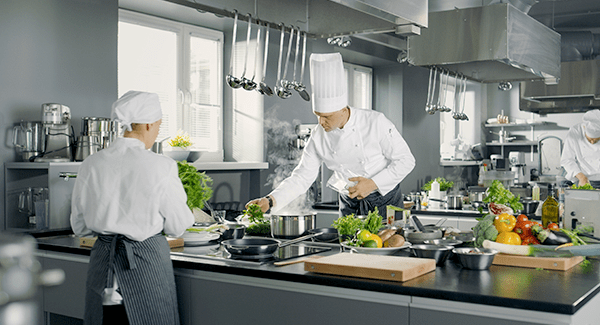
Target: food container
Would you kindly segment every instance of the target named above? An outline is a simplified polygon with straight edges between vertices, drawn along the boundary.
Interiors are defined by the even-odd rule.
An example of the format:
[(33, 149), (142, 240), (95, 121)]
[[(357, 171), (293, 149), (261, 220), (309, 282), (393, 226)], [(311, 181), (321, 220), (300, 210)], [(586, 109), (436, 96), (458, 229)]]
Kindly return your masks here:
[(221, 240), (238, 239), (244, 238), (246, 226), (242, 224), (236, 224), (228, 223), (227, 225), (226, 223), (227, 229), (223, 230), (221, 236)]
[(455, 248), (451, 251), (458, 256), (459, 261), (464, 268), (475, 270), (485, 270), (489, 269), (493, 261), (495, 256), (498, 252), (497, 250), (481, 248), (467, 247), (462, 247), (460, 248)]
[(462, 205), (464, 197), (463, 195), (447, 195), (447, 209), (455, 209), (459, 210), (462, 209)]
[(405, 231), (405, 236), (406, 240), (414, 244), (421, 244), (426, 240), (440, 239), (443, 235), (441, 230), (437, 229), (431, 230), (427, 229), (425, 232), (415, 231), (410, 231), (412, 232)]
[(522, 200), (521, 202), (523, 205), (523, 210), (521, 211), (522, 213), (527, 215), (531, 215), (535, 214), (539, 204), (539, 201), (531, 200)]
[(428, 258), (435, 259), (437, 265), (440, 266), (444, 264), (446, 260), (451, 254), (454, 247), (445, 245), (437, 245), (421, 244), (419, 245), (415, 245), (411, 246), (411, 250), (413, 254), (417, 257), (424, 258)]
[(316, 228), (316, 212), (303, 212), (296, 214), (270, 214), (271, 234), (273, 238), (290, 239), (296, 238), (307, 233), (310, 230)]
[(406, 242), (400, 247), (385, 247), (379, 248), (365, 247), (361, 247), (351, 246), (346, 243), (348, 242), (342, 242), (341, 244), (343, 251), (348, 251), (352, 253), (368, 254), (381, 255), (392, 255), (403, 249), (405, 249), (412, 246), (410, 242)]

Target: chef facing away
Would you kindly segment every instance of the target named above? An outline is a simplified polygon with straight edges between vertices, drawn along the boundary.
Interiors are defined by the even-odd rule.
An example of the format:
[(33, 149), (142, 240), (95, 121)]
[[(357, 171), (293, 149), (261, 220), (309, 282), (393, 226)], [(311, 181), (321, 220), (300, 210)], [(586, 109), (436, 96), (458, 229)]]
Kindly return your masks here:
[(340, 192), (340, 214), (345, 215), (351, 214), (366, 215), (376, 207), (381, 211), (386, 211), (386, 205), (402, 206), (403, 200), (399, 184), (414, 168), (415, 160), (407, 144), (392, 122), (379, 112), (370, 110), (356, 109), (348, 106), (348, 97), (347, 82), (340, 53), (316, 54), (310, 56), (310, 72), (313, 112), (318, 117), (319, 126), (312, 132), (299, 163), (290, 176), (265, 197), (249, 201), (246, 205), (258, 204), (263, 212), (282, 209), (297, 197), (306, 192), (317, 177), (322, 163), (334, 172), (327, 185)]
[(575, 125), (570, 128), (565, 139), (561, 160), (561, 164), (566, 172), (565, 178), (568, 180), (577, 181), (579, 186), (581, 186), (589, 183), (596, 188), (600, 187), (600, 142), (600, 110), (595, 109), (587, 112), (583, 115), (582, 122)]
[(73, 191), (71, 211), (71, 225), (76, 236), (97, 235), (97, 239), (91, 251), (89, 269), (87, 275), (84, 324), (179, 324), (179, 319), (175, 284), (169, 246), (163, 232), (168, 235), (179, 236), (194, 223), (194, 216), (186, 204), (187, 197), (178, 175), (177, 163), (169, 157), (156, 154), (148, 150), (156, 139), (162, 119), (162, 112), (157, 94), (129, 91), (113, 104), (111, 116), (125, 127), (124, 137), (117, 139), (111, 146), (88, 157), (82, 162)]

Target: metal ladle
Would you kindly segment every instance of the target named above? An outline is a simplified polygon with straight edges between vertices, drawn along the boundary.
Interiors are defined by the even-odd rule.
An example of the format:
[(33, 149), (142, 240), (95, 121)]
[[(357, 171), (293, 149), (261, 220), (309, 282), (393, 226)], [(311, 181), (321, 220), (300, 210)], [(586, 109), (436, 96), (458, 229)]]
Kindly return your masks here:
[(230, 61), (230, 69), (229, 73), (226, 77), (226, 81), (229, 86), (235, 89), (240, 88), (242, 85), (242, 80), (234, 76), (233, 75), (234, 56), (237, 31), (238, 12), (234, 9), (234, 23), (233, 30), (232, 43)]
[[(294, 82), (294, 88), (305, 101), (310, 101), (310, 96), (306, 89), (305, 85), (302, 83), (303, 79), (304, 71), (305, 67), (306, 49), (307, 36), (304, 32), (303, 47), (302, 61), (301, 65), (300, 80), (299, 82)], [(299, 41), (300, 34), (298, 34), (298, 39)], [(295, 76), (294, 74), (294, 78), (295, 80)]]
[(429, 84), (428, 91), (428, 95), (426, 107), (426, 112), (431, 115), (435, 114), (436, 109), (433, 104), (434, 97), (435, 91), (435, 86), (437, 73), (436, 69), (438, 69), (434, 67), (430, 69)]
[(280, 80), (281, 74), (281, 67), (283, 51), (285, 32), (285, 27), (282, 22), (281, 27), (281, 32), (280, 47), (278, 63), (278, 67), (277, 84), (275, 88), (277, 95), (281, 98), (285, 99), (289, 98), (292, 94), (283, 84), (281, 78)]
[(250, 14), (248, 14), (248, 26), (247, 30), (246, 47), (244, 63), (244, 68), (241, 79), (242, 81), (242, 86), (247, 90), (251, 90), (255, 88), (256, 88), (256, 83), (252, 80), (249, 79), (245, 77), (247, 65), (248, 56), (251, 32), (252, 19)]
[[(258, 63), (259, 55), (259, 51), (260, 41), (261, 31), (258, 27), (256, 44), (255, 51), (255, 52), (254, 72), (251, 80), (245, 84), (244, 85), (244, 89), (249, 91), (253, 90), (257, 88), (257, 84), (254, 80), (256, 76), (256, 71)], [(260, 24), (261, 23), (257, 22), (259, 26)]]
[(273, 92), (271, 88), (265, 83), (267, 68), (268, 51), (269, 41), (269, 27), (267, 23), (266, 27), (265, 40), (264, 53), (262, 81), (259, 83), (259, 87), (257, 88), (258, 92), (264, 95), (271, 96), (273, 95)]

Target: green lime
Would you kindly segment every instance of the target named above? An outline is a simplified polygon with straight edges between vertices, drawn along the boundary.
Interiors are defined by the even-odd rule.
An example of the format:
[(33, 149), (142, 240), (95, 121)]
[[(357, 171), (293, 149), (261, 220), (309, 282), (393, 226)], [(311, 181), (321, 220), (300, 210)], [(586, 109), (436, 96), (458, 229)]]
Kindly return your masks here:
[(374, 240), (368, 240), (363, 243), (363, 247), (376, 248), (378, 247), (377, 242)]

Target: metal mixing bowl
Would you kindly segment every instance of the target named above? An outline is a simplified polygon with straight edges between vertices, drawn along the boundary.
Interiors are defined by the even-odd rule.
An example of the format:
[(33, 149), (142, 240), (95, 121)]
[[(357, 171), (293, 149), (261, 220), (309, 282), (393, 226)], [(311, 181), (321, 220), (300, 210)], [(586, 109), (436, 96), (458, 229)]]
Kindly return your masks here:
[(430, 258), (435, 259), (437, 265), (442, 266), (451, 253), (454, 247), (445, 245), (435, 245), (422, 244), (416, 245), (411, 246), (411, 250), (414, 255), (421, 258)]
[(461, 264), (465, 268), (475, 270), (485, 270), (489, 269), (492, 264), (494, 258), (498, 251), (491, 249), (468, 247), (463, 247), (459, 248), (455, 248), (451, 251), (457, 255)]

